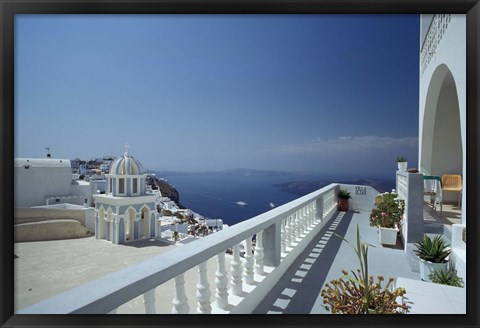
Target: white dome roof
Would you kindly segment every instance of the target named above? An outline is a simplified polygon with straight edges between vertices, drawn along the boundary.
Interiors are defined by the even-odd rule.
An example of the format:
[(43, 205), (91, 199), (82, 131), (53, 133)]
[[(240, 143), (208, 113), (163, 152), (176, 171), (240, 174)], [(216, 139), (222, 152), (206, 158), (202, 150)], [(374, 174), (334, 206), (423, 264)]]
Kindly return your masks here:
[(126, 152), (123, 156), (116, 158), (112, 163), (110, 169), (110, 174), (123, 175), (139, 175), (143, 174), (143, 168), (140, 162), (132, 157)]

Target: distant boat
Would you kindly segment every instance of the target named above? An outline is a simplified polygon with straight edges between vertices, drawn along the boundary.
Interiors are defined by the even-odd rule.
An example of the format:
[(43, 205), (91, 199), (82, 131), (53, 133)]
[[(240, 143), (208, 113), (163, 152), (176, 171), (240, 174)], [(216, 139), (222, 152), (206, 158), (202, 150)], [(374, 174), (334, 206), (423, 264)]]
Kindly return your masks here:
[(242, 201), (239, 201), (235, 203), (241, 206), (247, 206), (248, 204), (247, 203)]
[(273, 208), (275, 207), (275, 204), (272, 202), (270, 202), (270, 207)]

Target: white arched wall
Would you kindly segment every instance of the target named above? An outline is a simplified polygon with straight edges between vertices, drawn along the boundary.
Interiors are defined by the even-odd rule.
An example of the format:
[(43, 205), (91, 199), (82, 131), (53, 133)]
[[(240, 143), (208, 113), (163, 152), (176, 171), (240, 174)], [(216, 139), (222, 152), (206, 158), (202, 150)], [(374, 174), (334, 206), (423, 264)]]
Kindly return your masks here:
[(432, 77), (431, 83), (428, 90), (423, 123), (422, 148), (424, 150), (421, 154), (421, 171), (427, 174), (440, 176), (447, 173), (458, 174), (463, 174), (463, 150), (461, 137), (460, 114), (457, 90), (454, 79), (450, 71), (446, 65), (442, 64), (437, 68)]
[[(458, 115), (461, 147), (457, 147), (456, 155), (450, 156), (461, 157), (461, 172), (463, 179), (462, 208), (462, 223), (466, 225), (466, 188), (468, 181), (466, 169), (466, 50), (466, 17), (462, 14), (453, 14), (440, 42), (434, 52), (432, 59), (426, 68), (424, 72), (420, 72), (419, 109), (419, 167), (422, 173), (432, 174), (432, 170), (439, 170), (444, 169), (440, 166), (436, 153), (440, 143), (434, 143), (434, 139), (441, 136), (437, 130), (441, 128), (442, 123), (435, 120), (442, 118), (447, 120), (445, 98), (448, 98), (447, 102), (455, 102), (450, 95), (455, 94), (458, 105)], [(458, 169), (459, 161), (452, 162), (446, 159), (444, 166), (451, 165), (452, 169)], [(454, 85), (456, 92), (453, 92), (452, 85)], [(454, 135), (458, 136), (456, 130)], [(454, 142), (458, 144), (458, 139)], [(459, 151), (461, 148), (461, 156)], [(455, 195), (451, 196), (455, 199)]]

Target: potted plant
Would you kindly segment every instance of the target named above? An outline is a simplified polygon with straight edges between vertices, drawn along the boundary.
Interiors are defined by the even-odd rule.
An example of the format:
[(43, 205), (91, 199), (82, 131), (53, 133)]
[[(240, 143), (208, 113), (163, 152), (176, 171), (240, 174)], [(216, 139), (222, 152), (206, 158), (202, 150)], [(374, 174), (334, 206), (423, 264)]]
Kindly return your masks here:
[(399, 227), (403, 218), (405, 205), (404, 200), (401, 200), (393, 189), (391, 193), (383, 193), (376, 196), (375, 201), (375, 207), (372, 209), (370, 217), (370, 226), (377, 227), (379, 228), (379, 240), (381, 244), (388, 245), (395, 245), (396, 243)]
[(457, 271), (454, 267), (451, 267), (446, 270), (436, 270), (432, 271), (429, 275), (429, 279), (434, 283), (447, 285), (457, 287), (464, 287), (463, 279), (462, 278), (458, 276)]
[[(331, 281), (325, 285), (321, 292), (323, 299), (323, 303), (325, 308), (335, 314), (405, 314), (409, 311), (404, 298), (406, 290), (402, 288), (393, 289), (391, 285), (395, 279), (390, 277), (385, 286), (381, 286), (384, 279), (381, 275), (377, 277), (377, 281), (375, 284), (373, 276), (369, 275), (368, 268), (368, 244), (364, 243), (360, 241), (359, 228), (357, 224), (357, 244), (354, 248), (361, 268), (351, 272), (352, 275), (348, 275), (348, 271), (342, 270), (343, 277)], [(348, 243), (344, 238), (337, 235)]]
[(449, 257), (451, 250), (450, 245), (439, 235), (432, 238), (424, 234), (421, 240), (413, 245), (417, 248), (413, 252), (418, 256), (419, 260), (420, 275), (423, 281), (431, 281), (429, 275), (436, 270), (447, 270)]
[(397, 156), (397, 160), (398, 168), (399, 171), (407, 171), (407, 167), (408, 163), (407, 157), (403, 156)]
[(340, 189), (338, 196), (339, 200), (338, 201), (338, 210), (341, 211), (348, 211), (349, 207), (349, 199), (351, 198), (350, 193), (348, 190), (344, 189)]

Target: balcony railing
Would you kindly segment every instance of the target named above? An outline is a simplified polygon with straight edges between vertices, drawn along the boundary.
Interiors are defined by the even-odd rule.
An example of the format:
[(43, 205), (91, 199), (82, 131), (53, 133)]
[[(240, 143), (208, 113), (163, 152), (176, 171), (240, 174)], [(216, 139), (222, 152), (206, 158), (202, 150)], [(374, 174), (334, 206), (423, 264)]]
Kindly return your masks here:
[[(171, 313), (248, 313), (252, 311), (275, 284), (281, 276), (325, 224), (332, 218), (336, 211), (338, 184), (331, 184), (321, 189), (228, 228), (139, 263), (97, 279), (18, 311), (19, 314), (96, 314), (115, 313), (120, 306), (143, 294), (145, 314), (156, 313), (155, 288), (174, 278), (175, 285)], [(196, 309), (190, 308), (185, 287), (185, 272), (198, 266), (198, 281), (196, 285)], [(210, 259), (216, 259), (217, 265), (216, 272), (208, 274), (206, 262)], [(228, 276), (225, 251), (230, 248), (234, 250)], [(245, 245), (245, 258), (240, 257), (240, 243)], [(255, 235), (256, 247), (252, 249), (252, 240)]]
[(423, 41), (420, 52), (421, 54), (421, 73), (422, 75), (430, 62), (437, 49), (437, 48), (441, 41), (451, 19), (451, 14), (435, 14), (433, 18), (430, 23), (426, 36)]

